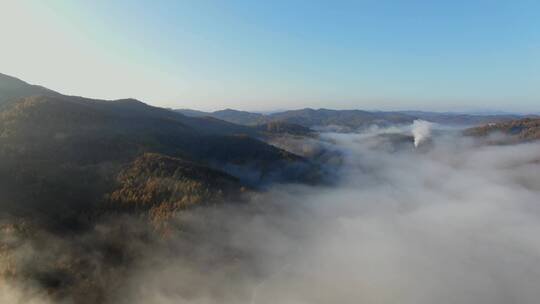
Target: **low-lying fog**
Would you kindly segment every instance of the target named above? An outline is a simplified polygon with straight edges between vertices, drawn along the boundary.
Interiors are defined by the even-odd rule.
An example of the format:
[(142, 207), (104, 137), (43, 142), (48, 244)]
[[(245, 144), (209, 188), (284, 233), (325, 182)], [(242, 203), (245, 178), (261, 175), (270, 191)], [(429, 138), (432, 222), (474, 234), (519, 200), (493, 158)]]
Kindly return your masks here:
[[(150, 248), (140, 247), (144, 256), (130, 272), (119, 279), (122, 283), (113, 293), (114, 303), (189, 304), (224, 303), (296, 303), (381, 303), (418, 304), (473, 303), (478, 304), (539, 303), (540, 293), (540, 143), (508, 146), (484, 146), (450, 131), (430, 131), (430, 126), (416, 124), (415, 135), (424, 137), (413, 141), (410, 127), (373, 130), (358, 134), (323, 133), (320, 140), (290, 143), (297, 149), (308, 151), (319, 145), (342, 152), (344, 159), (333, 186), (316, 187), (292, 185), (281, 185), (255, 197), (252, 204), (192, 210), (179, 216), (168, 240)], [(17, 290), (0, 295), (1, 300), (17, 298)]]

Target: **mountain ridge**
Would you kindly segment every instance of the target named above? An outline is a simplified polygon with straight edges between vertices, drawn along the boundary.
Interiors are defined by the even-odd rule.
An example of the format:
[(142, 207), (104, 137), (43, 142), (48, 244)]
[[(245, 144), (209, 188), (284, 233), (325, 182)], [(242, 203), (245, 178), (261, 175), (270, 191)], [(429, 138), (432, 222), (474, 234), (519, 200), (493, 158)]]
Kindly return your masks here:
[[(186, 116), (170, 110), (151, 106), (134, 99), (122, 99), (110, 101), (65, 95), (45, 89), (44, 94), (35, 95), (35, 87), (15, 78), (3, 77), (7, 81), (0, 86), (0, 95), (6, 96), (17, 83), (18, 98), (6, 101), (0, 108), (0, 156), (3, 160), (0, 164), (0, 179), (5, 181), (0, 190), (12, 203), (1, 204), (2, 209), (17, 209), (18, 213), (38, 210), (45, 217), (61, 223), (92, 211), (96, 206), (104, 203), (104, 196), (113, 192), (124, 167), (150, 152), (162, 156), (158, 161), (183, 166), (188, 163), (200, 170), (212, 170), (238, 178), (240, 184), (246, 183), (254, 187), (294, 176), (275, 172), (282, 170), (295, 170), (294, 181), (302, 181), (304, 174), (314, 175), (310, 172), (316, 169), (309, 160), (263, 142), (264, 133), (256, 128), (238, 125), (210, 117), (195, 118)], [(219, 174), (209, 174), (208, 178), (218, 178)], [(212, 188), (216, 186), (209, 181), (205, 184)]]
[(287, 123), (309, 128), (338, 126), (350, 130), (366, 128), (370, 126), (375, 125), (384, 127), (393, 124), (406, 124), (418, 119), (424, 120), (436, 123), (459, 125), (472, 125), (493, 122), (507, 121), (525, 117), (527, 115), (509, 114), (488, 114), (484, 115), (443, 112), (405, 111), (378, 111), (352, 110), (335, 110), (323, 108), (316, 109), (310, 108), (302, 108), (304, 109), (290, 110), (265, 114), (228, 109), (212, 112), (208, 112), (186, 109), (175, 110), (187, 116), (202, 117), (215, 117), (223, 120), (245, 125), (252, 126), (267, 124), (271, 122)]

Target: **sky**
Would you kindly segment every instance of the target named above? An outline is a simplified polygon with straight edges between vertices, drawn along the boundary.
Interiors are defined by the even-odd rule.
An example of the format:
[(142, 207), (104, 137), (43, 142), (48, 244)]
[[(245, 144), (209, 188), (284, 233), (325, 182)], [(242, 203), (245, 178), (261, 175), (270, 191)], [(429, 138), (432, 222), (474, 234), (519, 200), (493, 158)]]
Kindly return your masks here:
[(474, 1), (466, 0), (444, 1), (317, 1), (283, 0), (267, 1), (204, 0), (164, 1), (72, 1), (0, 0), (0, 72), (68, 94), (108, 99), (133, 97), (156, 106), (210, 110), (229, 108), (257, 111), (267, 111), (308, 107), (319, 108), (385, 110), (483, 111), (540, 112), (540, 1)]

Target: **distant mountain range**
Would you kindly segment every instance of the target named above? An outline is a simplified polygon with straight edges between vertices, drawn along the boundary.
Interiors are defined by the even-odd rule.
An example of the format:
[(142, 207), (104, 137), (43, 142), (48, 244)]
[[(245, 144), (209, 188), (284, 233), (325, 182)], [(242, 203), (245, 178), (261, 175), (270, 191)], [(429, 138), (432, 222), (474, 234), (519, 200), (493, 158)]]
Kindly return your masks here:
[(378, 111), (344, 110), (316, 109), (306, 108), (304, 109), (294, 110), (265, 114), (255, 113), (230, 109), (212, 112), (205, 112), (187, 109), (181, 109), (176, 111), (185, 115), (195, 117), (212, 117), (237, 124), (250, 126), (271, 123), (269, 122), (298, 125), (308, 128), (321, 127), (341, 127), (347, 130), (352, 130), (365, 128), (374, 125), (381, 126), (385, 126), (397, 124), (407, 124), (411, 123), (415, 120), (420, 119), (442, 124), (469, 125), (505, 121), (522, 118), (524, 116), (515, 114), (486, 115), (454, 113), (425, 112), (421, 111), (396, 111), (388, 112)]
[(358, 110), (338, 110), (318, 109), (318, 110), (306, 108), (306, 109), (286, 111), (269, 114), (254, 113), (229, 109), (213, 112), (203, 112), (183, 109), (176, 112), (195, 117), (212, 117), (242, 125), (258, 125), (270, 123), (283, 123), (297, 125), (308, 128), (330, 126), (341, 126), (355, 129), (375, 124), (380, 124), (410, 123), (416, 118), (405, 114), (384, 113), (370, 112)]

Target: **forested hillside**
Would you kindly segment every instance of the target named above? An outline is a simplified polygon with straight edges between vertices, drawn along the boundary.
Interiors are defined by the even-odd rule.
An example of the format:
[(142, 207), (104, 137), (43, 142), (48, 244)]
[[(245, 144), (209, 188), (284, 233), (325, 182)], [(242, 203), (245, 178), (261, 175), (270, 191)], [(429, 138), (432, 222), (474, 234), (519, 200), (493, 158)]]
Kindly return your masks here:
[(524, 118), (526, 119), (514, 120), (506, 122), (488, 124), (466, 130), (465, 134), (473, 136), (484, 136), (495, 135), (493, 136), (501, 135), (505, 137), (499, 139), (500, 141), (521, 142), (531, 141), (540, 139), (540, 118)]
[[(106, 203), (147, 202), (144, 213), (156, 206), (186, 206), (212, 199), (214, 193), (238, 192), (244, 182), (254, 188), (270, 182), (288, 180), (312, 182), (317, 173), (317, 166), (303, 158), (267, 144), (257, 138), (265, 135), (261, 129), (238, 125), (209, 117), (199, 118), (185, 116), (169, 110), (150, 106), (133, 99), (107, 101), (67, 96), (8, 77), (0, 78), (2, 97), (17, 91), (18, 98), (5, 101), (0, 109), (0, 168), (2, 208), (21, 215), (38, 212), (42, 218), (62, 226), (84, 225), (87, 218), (101, 212)], [(157, 164), (166, 171), (159, 174), (147, 169)], [(221, 188), (223, 180), (237, 186)]]

